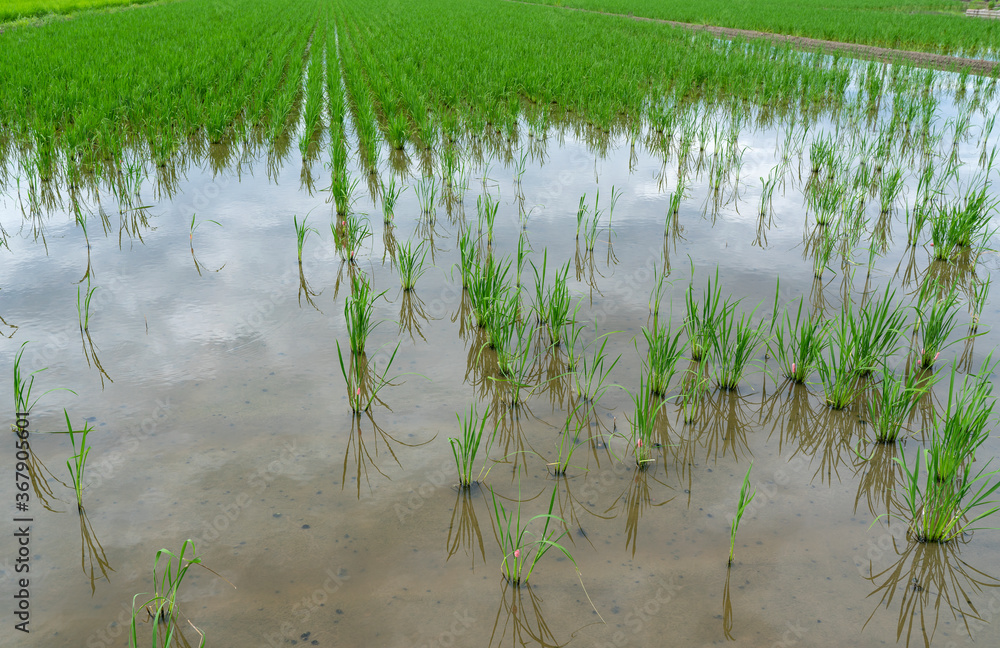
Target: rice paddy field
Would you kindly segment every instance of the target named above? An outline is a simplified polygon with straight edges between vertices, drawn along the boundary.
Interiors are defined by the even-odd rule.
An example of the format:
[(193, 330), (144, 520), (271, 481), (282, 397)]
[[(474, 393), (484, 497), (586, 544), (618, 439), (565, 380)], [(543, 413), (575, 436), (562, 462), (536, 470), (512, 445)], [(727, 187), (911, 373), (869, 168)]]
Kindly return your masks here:
[[(0, 32), (0, 357), (10, 382), (5, 410), (11, 426), (0, 494), (7, 504), (0, 558), (5, 646), (595, 646), (934, 646), (995, 645), (1000, 641), (1000, 481), (995, 397), (998, 168), (997, 79), (813, 54), (756, 42), (724, 41), (655, 23), (499, 0), (181, 0)], [(984, 50), (979, 37), (957, 33), (953, 49)]]

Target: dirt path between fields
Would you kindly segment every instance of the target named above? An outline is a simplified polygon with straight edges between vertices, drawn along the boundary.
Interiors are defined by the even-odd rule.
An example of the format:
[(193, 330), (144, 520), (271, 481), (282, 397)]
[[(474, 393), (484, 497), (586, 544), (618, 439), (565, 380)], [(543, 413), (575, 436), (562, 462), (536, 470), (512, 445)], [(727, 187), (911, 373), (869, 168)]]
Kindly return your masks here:
[[(706, 31), (719, 38), (739, 38), (747, 40), (766, 40), (778, 45), (789, 44), (798, 49), (828, 54), (836, 52), (863, 59), (889, 63), (904, 61), (917, 66), (949, 71), (969, 70), (971, 74), (993, 76), (1000, 72), (1000, 62), (997, 62), (904, 50), (794, 36), (749, 30), (703, 25), (571, 7), (551, 7), (555, 9), (562, 9), (663, 24), (695, 31)], [(507, 0), (521, 4), (531, 4), (535, 6), (552, 6), (523, 2), (516, 0)]]

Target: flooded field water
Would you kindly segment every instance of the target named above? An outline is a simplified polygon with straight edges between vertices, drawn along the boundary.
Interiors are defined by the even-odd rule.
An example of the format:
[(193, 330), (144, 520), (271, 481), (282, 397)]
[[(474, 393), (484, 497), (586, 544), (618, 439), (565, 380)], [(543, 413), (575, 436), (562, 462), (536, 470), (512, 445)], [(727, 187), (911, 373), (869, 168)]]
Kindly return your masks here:
[[(895, 450), (869, 442), (863, 399), (839, 412), (827, 407), (815, 373), (805, 387), (788, 382), (761, 345), (735, 392), (710, 386), (695, 423), (686, 423), (677, 396), (686, 358), (658, 418), (652, 462), (638, 469), (627, 436), (647, 347), (641, 330), (653, 321), (651, 294), (667, 268), (658, 319), (680, 332), (689, 283), (699, 297), (710, 278), (759, 322), (803, 300), (808, 311), (836, 318), (847, 296), (857, 307), (892, 285), (901, 304), (911, 305), (926, 272), (961, 286), (997, 278), (997, 255), (935, 266), (929, 245), (907, 246), (906, 208), (914, 203), (917, 168), (904, 161), (906, 189), (884, 218), (875, 199), (866, 208), (872, 223), (890, 227), (886, 243), (869, 267), (867, 236), (843, 260), (839, 246), (821, 280), (816, 280), (809, 239), (816, 227), (804, 195), (810, 178), (808, 142), (781, 165), (787, 124), (756, 125), (751, 117), (737, 135), (742, 163), (717, 194), (708, 181), (713, 142), (683, 160), (657, 147), (653, 130), (602, 134), (557, 124), (541, 135), (522, 123), (516, 138), (467, 144), (466, 191), (448, 198), (438, 167), (432, 167), (441, 190), (433, 215), (422, 214), (414, 187), (423, 173), (420, 152), (409, 145), (407, 170), (395, 172), (384, 149), (379, 174), (407, 186), (387, 226), (363, 168), (349, 166), (359, 183), (353, 213), (368, 215), (371, 231), (352, 264), (334, 244), (327, 152), (301, 167), (296, 151), (275, 162), (259, 151), (213, 164), (210, 154), (181, 167), (166, 193), (150, 164), (136, 200), (125, 206), (106, 190), (84, 202), (86, 236), (63, 200), (31, 212), (25, 190), (8, 181), (0, 209), (11, 250), (2, 252), (3, 365), (9, 368), (23, 341), (25, 369), (48, 368), (36, 376), (35, 393), (65, 387), (42, 397), (30, 416), (36, 485), (45, 479), (52, 493), (31, 493), (31, 638), (4, 629), (0, 645), (126, 646), (133, 595), (152, 590), (153, 555), (191, 538), (210, 572), (193, 566), (179, 593), (180, 609), (214, 646), (709, 646), (994, 645), (998, 640), (1000, 531), (982, 530), (942, 545), (909, 541), (899, 493), (904, 473), (892, 456), (912, 458), (929, 438), (930, 412), (944, 408), (951, 364), (975, 371), (997, 344), (995, 298), (981, 314), (981, 337), (965, 341), (970, 319), (964, 297), (950, 345), (935, 366), (944, 378), (910, 420), (908, 438)], [(573, 438), (575, 450), (565, 475), (553, 475), (560, 438), (578, 399), (564, 347), (550, 348), (543, 328), (532, 338), (530, 380), (516, 408), (462, 296), (458, 238), (468, 229), (484, 253), (515, 259), (521, 232), (531, 251), (520, 273), (525, 318), (546, 249), (548, 278), (569, 261), (569, 288), (588, 353), (607, 335), (608, 387)], [(399, 346), (376, 402), (360, 417), (352, 413), (335, 343), (346, 349), (345, 299), (358, 272), (379, 292), (367, 354), (379, 372)], [(554, 548), (540, 560), (527, 588), (503, 581), (493, 491), (509, 512), (521, 501), (522, 521), (547, 511), (553, 490), (565, 546), (579, 567)], [(460, 490), (449, 439), (473, 402), (489, 409), (490, 449), (476, 463), (490, 469), (480, 484)], [(93, 424), (83, 499), (87, 517), (78, 516), (64, 463), (74, 450), (64, 434), (63, 407), (75, 422)], [(406, 240), (425, 241), (428, 269), (410, 293), (402, 291), (392, 254)], [(727, 566), (730, 524), (750, 462), (755, 498), (739, 524), (732, 567)], [(598, 190), (601, 219), (592, 250), (576, 235), (578, 203), (584, 194), (591, 215)], [(492, 245), (487, 249), (477, 221), (477, 198), (487, 193), (500, 200)], [(978, 172), (980, 115), (960, 148), (963, 181)], [(13, 544), (7, 539), (0, 569), (5, 594), (14, 587)], [(767, 215), (758, 217), (763, 178), (781, 168)], [(298, 263), (293, 215), (313, 226)], [(907, 333), (890, 363), (902, 370), (913, 343)], [(680, 175), (688, 179), (676, 218), (668, 208)], [(76, 303), (95, 286), (85, 333)], [(979, 467), (998, 451), (992, 435), (976, 458)], [(835, 124), (820, 120), (807, 133), (834, 133)], [(196, 646), (198, 635), (185, 622), (187, 641)], [(621, 193), (608, 220), (612, 189)], [(1, 491), (14, 501), (10, 479)]]

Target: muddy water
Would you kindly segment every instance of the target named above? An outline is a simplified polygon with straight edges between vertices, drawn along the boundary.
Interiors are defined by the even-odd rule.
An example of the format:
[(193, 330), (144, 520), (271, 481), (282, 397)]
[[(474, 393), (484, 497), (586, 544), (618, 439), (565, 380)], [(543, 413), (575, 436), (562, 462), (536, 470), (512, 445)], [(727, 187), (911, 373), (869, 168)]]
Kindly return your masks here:
[[(769, 316), (779, 276), (781, 304), (801, 299), (835, 314), (846, 294), (859, 301), (868, 268), (862, 263), (851, 280), (839, 261), (818, 285), (803, 247), (808, 158), (794, 157), (762, 238), (758, 229), (759, 182), (775, 165), (776, 129), (747, 129), (739, 199), (724, 197), (716, 212), (704, 178), (691, 183), (676, 221), (666, 219), (669, 194), (677, 189), (677, 160), (667, 162), (619, 134), (598, 151), (569, 129), (532, 145), (545, 155), (530, 158), (519, 186), (510, 160), (474, 166), (462, 208), (439, 206), (433, 224), (420, 216), (413, 190), (404, 193), (388, 233), (370, 196), (363, 192), (356, 209), (371, 215), (373, 233), (357, 263), (380, 293), (369, 354), (380, 368), (400, 343), (380, 405), (358, 419), (350, 413), (335, 343), (347, 344), (343, 308), (351, 271), (333, 248), (327, 194), (302, 188), (298, 163), (285, 163), (271, 179), (263, 158), (236, 172), (195, 166), (179, 179), (175, 196), (161, 199), (143, 187), (148, 224), (119, 243), (117, 207), (104, 195), (110, 234), (93, 215), (89, 223), (92, 300), (88, 339), (77, 322), (76, 290), (89, 265), (86, 240), (72, 218), (58, 209), (43, 219), (47, 248), (33, 238), (13, 194), (5, 198), (0, 215), (12, 238), (4, 261), (3, 308), (5, 365), (25, 340), (27, 368), (41, 368), (35, 389), (72, 388), (46, 395), (31, 414), (35, 456), (52, 471), (50, 510), (31, 499), (31, 638), (2, 633), (2, 645), (125, 646), (132, 595), (151, 590), (154, 552), (193, 539), (205, 564), (225, 578), (192, 567), (180, 593), (181, 610), (207, 637), (209, 646), (433, 646), (538, 645), (615, 646), (716, 644), (858, 646), (897, 642), (940, 645), (996, 644), (1000, 630), (964, 614), (974, 608), (985, 621), (1000, 611), (997, 571), (1000, 532), (985, 531), (945, 548), (907, 543), (904, 523), (883, 517), (888, 484), (902, 476), (885, 451), (877, 464), (864, 465), (853, 449), (865, 431), (859, 410), (828, 411), (819, 387), (789, 388), (761, 349), (737, 393), (711, 391), (698, 422), (686, 425), (675, 404), (663, 410), (655, 466), (638, 472), (621, 435), (632, 412), (626, 389), (638, 386), (656, 268), (670, 267), (660, 315), (680, 327), (687, 282), (701, 288), (717, 267), (724, 291)], [(463, 219), (475, 227), (476, 199), (485, 184), (501, 201), (493, 252), (513, 256), (523, 221), (536, 265), (547, 248), (549, 275), (567, 261), (580, 321), (595, 325), (581, 339), (610, 332), (609, 358), (621, 357), (565, 477), (554, 478), (549, 467), (573, 396), (562, 355), (538, 347), (538, 387), (515, 413), (497, 406), (505, 387), (484, 379), (476, 332), (463, 324), (456, 240)], [(527, 589), (503, 584), (489, 488), (458, 492), (448, 437), (458, 433), (455, 415), (474, 402), (493, 405), (498, 432), (485, 481), (510, 508), (519, 498), (524, 519), (546, 511), (553, 492), (576, 566), (554, 549), (540, 562)], [(64, 406), (75, 421), (92, 420), (83, 531), (64, 480), (70, 440), (39, 432), (61, 429)], [(419, 237), (433, 245), (433, 265), (405, 297), (385, 247)], [(606, 210), (613, 186), (623, 193), (591, 254), (574, 237), (577, 202), (584, 193)], [(908, 260), (901, 214), (895, 213), (891, 249), (875, 263), (870, 284), (912, 293), (896, 266)], [(740, 525), (734, 566), (727, 568), (730, 517), (750, 461), (757, 497)], [(964, 355), (977, 367), (999, 339), (989, 332), (969, 346), (958, 343), (944, 353), (942, 365)], [(291, 216), (307, 214), (319, 231), (307, 239), (300, 273)], [(2, 558), (4, 596), (12, 595), (14, 544), (8, 538)], [(998, 271), (989, 254), (976, 269), (981, 279)], [(533, 290), (531, 265), (521, 273), (528, 294)], [(927, 250), (914, 255), (919, 270), (929, 267)], [(911, 461), (918, 442), (910, 440), (901, 452)], [(996, 321), (995, 298), (982, 321)], [(191, 237), (191, 213), (202, 223)], [(982, 454), (998, 451), (992, 438)]]

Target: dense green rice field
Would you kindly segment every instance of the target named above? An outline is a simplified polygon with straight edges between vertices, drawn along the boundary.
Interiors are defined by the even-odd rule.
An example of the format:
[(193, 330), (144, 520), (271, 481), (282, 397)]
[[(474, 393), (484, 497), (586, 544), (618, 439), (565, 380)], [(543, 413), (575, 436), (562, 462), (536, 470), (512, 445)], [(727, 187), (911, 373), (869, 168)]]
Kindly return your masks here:
[(764, 2), (745, 0), (706, 0), (694, 3), (677, 0), (528, 0), (544, 4), (593, 10), (692, 23), (744, 29), (885, 47), (945, 53), (963, 52), (967, 54), (994, 49), (1000, 40), (1000, 22), (964, 17), (966, 4), (955, 0), (822, 0), (808, 3), (808, 11), (799, 0), (768, 0)]

